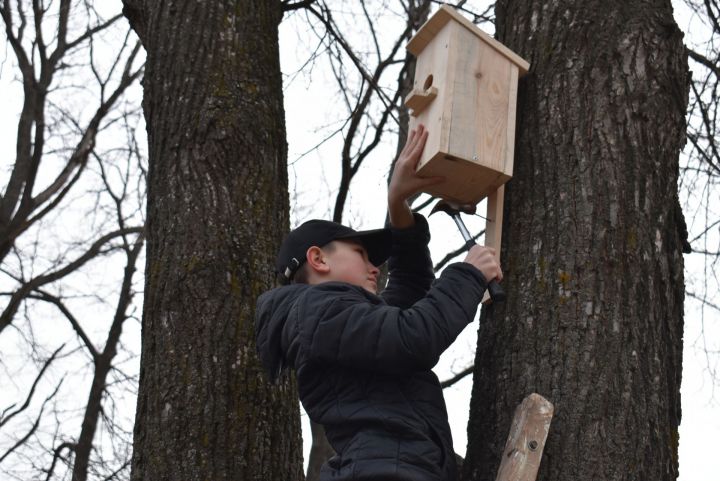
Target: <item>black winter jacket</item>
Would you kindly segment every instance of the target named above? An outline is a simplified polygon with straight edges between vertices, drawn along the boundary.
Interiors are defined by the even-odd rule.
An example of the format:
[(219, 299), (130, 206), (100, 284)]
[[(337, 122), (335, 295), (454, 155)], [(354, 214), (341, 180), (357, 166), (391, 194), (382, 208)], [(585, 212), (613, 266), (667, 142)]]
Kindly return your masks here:
[(266, 292), (258, 300), (256, 319), (257, 344), (261, 360), (274, 377), (285, 366), (295, 367), (301, 401), (311, 419), (324, 426), (328, 440), (338, 454), (322, 467), (320, 480), (374, 480), (453, 481), (457, 478), (455, 458), (443, 395), (437, 377), (431, 370), (441, 354), (473, 319), (486, 287), (482, 273), (470, 264), (458, 263), (448, 266), (435, 283), (427, 245), (429, 238), (427, 223), (422, 216), (416, 215), (416, 224), (412, 228), (393, 231), (393, 253), (389, 261), (390, 276), (387, 287), (379, 297), (357, 286), (339, 282), (330, 282), (317, 285), (293, 284)]

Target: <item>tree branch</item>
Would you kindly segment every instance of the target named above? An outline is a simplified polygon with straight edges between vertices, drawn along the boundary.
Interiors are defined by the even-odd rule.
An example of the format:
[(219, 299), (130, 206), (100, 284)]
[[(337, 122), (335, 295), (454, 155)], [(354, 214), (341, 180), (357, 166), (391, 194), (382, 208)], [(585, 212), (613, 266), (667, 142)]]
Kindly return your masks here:
[(717, 65), (710, 60), (706, 57), (700, 54), (694, 50), (688, 48), (686, 49), (688, 56), (697, 62), (703, 65), (710, 70), (716, 75), (714, 76), (720, 77), (720, 69), (718, 69)]
[(46, 405), (51, 399), (55, 397), (61, 386), (63, 382), (64, 378), (60, 380), (60, 381), (53, 392), (47, 397), (41, 406), (40, 411), (35, 421), (28, 432), (21, 438), (3, 454), (0, 458), (0, 464), (13, 452), (18, 448), (26, 443), (29, 438), (35, 433), (38, 427), (44, 411)]
[[(138, 42), (128, 57), (120, 82), (109, 98), (100, 105), (85, 129), (81, 138), (62, 172), (57, 177), (45, 190), (34, 197), (28, 197), (24, 195), (19, 209), (11, 219), (6, 219), (6, 226), (2, 229), (2, 218), (0, 218), (0, 261), (2, 261), (14, 244), (15, 239), (55, 208), (70, 190), (80, 176), (94, 147), (101, 123), (121, 96), (143, 73), (143, 66), (132, 72), (132, 65), (140, 50), (141, 46)], [(32, 190), (31, 172), (25, 182), (25, 194)], [(30, 217), (35, 210), (53, 197), (52, 201), (34, 216)], [(12, 177), (20, 171), (19, 164), (16, 164)], [(7, 215), (11, 212), (9, 203), (3, 215)], [(20, 175), (15, 181), (24, 183)], [(41, 146), (35, 147), (41, 149)]]
[(54, 470), (58, 460), (61, 456), (64, 449), (67, 449), (73, 452), (75, 448), (75, 444), (67, 442), (63, 442), (53, 450), (53, 459), (50, 467), (47, 471), (46, 481), (50, 481), (54, 473)]
[(474, 372), (474, 365), (471, 365), (461, 372), (455, 375), (451, 378), (440, 383), (441, 388), (444, 389), (449, 387), (455, 384)]
[(75, 317), (65, 305), (59, 297), (54, 296), (47, 292), (39, 289), (36, 289), (37, 294), (30, 294), (26, 297), (44, 301), (56, 306), (60, 311), (69, 321), (73, 329), (83, 342), (93, 358), (95, 359), (100, 355), (87, 335), (84, 330)]
[(720, 313), (720, 305), (718, 305), (708, 301), (707, 300), (704, 296), (699, 296), (690, 291), (685, 290), (685, 292), (687, 296), (697, 300), (701, 302), (703, 304), (716, 310)]
[(60, 352), (65, 347), (65, 343), (56, 350), (53, 353), (43, 364), (43, 366), (34, 381), (23, 405), (15, 411), (5, 416), (6, 412), (14, 406), (11, 406), (5, 409), (0, 415), (0, 428), (17, 415), (25, 410), (29, 405), (34, 395), (37, 385), (50, 365), (56, 358)]
[(0, 333), (11, 324), (14, 316), (22, 301), (27, 297), (29, 293), (48, 283), (53, 282), (73, 272), (98, 255), (105, 244), (111, 240), (117, 237), (133, 233), (142, 233), (145, 228), (139, 227), (120, 230), (107, 234), (95, 241), (91, 247), (82, 255), (62, 268), (56, 271), (41, 275), (29, 281), (22, 286), (12, 295), (9, 303), (0, 316)]
[(317, 1), (315, 0), (303, 0), (292, 3), (288, 0), (284, 0), (282, 3), (282, 12), (286, 12), (300, 9), (309, 7)]
[[(434, 272), (437, 272), (450, 262), (454, 258), (461, 254), (467, 249), (463, 243), (463, 246), (450, 252), (440, 261), (434, 266)], [(476, 240), (485, 233), (485, 229), (482, 230), (471, 239)]]

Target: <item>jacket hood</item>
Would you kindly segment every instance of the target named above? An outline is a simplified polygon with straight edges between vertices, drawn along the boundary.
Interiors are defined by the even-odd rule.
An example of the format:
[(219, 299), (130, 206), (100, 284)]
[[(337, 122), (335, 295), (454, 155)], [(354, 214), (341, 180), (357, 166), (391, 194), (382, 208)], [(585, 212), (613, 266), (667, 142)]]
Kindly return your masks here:
[(260, 360), (272, 380), (276, 379), (281, 371), (285, 367), (282, 342), (282, 332), (291, 311), (300, 295), (310, 286), (306, 284), (292, 284), (267, 291), (258, 298), (256, 307), (255, 320), (256, 345)]

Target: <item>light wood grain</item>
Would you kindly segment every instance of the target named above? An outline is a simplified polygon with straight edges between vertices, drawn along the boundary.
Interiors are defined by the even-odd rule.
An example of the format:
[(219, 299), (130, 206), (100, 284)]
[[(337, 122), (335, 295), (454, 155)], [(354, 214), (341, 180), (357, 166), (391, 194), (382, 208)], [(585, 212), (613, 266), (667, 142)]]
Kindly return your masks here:
[[(503, 213), (504, 203), (504, 186), (503, 184), (487, 196), (486, 218), (485, 241), (485, 246), (496, 249), (496, 258), (499, 263), (500, 261), (502, 234)], [(482, 301), (484, 303), (492, 302), (488, 291), (486, 291)]]
[(423, 177), (445, 177), (445, 182), (428, 188), (425, 192), (458, 204), (475, 205), (509, 180), (510, 177), (501, 173), (472, 162), (450, 156), (442, 152), (436, 152), (418, 172)]
[(522, 77), (529, 69), (529, 63), (504, 45), (487, 34), (450, 6), (442, 5), (438, 11), (422, 26), (408, 44), (406, 49), (417, 56), (443, 27), (450, 21), (454, 20), (467, 29), (482, 41), (512, 62), (518, 66)]
[(546, 399), (538, 394), (534, 393), (527, 396), (516, 409), (496, 479), (496, 481), (535, 481), (542, 457), (545, 444), (549, 431), (554, 409), (553, 405)]
[(496, 249), (498, 261), (499, 260), (502, 235), (503, 209), (504, 205), (504, 184), (487, 196), (487, 208), (486, 215), (487, 221), (485, 237), (485, 245)]
[(510, 94), (511, 69), (513, 65), (504, 57), (477, 40), (468, 30), (458, 25), (454, 30), (451, 45), (458, 50), (458, 60), (454, 68), (450, 70), (450, 80), (453, 84), (452, 111), (449, 146), (449, 153), (453, 156), (466, 159), (502, 173), (506, 174), (506, 153), (508, 130), (514, 130), (514, 124), (507, 125)]
[(435, 87), (431, 87), (426, 90), (417, 89), (413, 89), (406, 98), (404, 104), (411, 109), (411, 116), (419, 116), (425, 108), (437, 97), (438, 89)]
[[(417, 59), (413, 90), (418, 89), (437, 88), (437, 96), (419, 115), (410, 117), (409, 125), (410, 129), (416, 128), (418, 124), (422, 124), (427, 128), (428, 136), (423, 154), (418, 164), (420, 168), (439, 152), (446, 152), (450, 118), (449, 104), (451, 97), (451, 88), (448, 84), (448, 62), (452, 56), (449, 51), (450, 37), (450, 29), (444, 29), (437, 33), (432, 43), (423, 51), (423, 55)], [(432, 82), (427, 81), (432, 75)]]
[(508, 86), (508, 102), (507, 113), (508, 117), (507, 122), (507, 130), (505, 158), (502, 171), (509, 176), (513, 176), (514, 160), (515, 133), (517, 102), (517, 95), (519, 75), (518, 68), (512, 64), (510, 67), (510, 76)]

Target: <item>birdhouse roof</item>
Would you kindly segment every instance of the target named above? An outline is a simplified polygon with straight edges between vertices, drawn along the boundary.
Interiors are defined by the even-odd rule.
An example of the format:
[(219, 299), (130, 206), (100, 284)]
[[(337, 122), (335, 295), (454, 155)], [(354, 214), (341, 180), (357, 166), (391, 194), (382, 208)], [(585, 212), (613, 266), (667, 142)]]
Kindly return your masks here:
[(409, 42), (406, 49), (417, 57), (427, 45), (449, 21), (454, 20), (469, 30), (484, 42), (493, 48), (504, 56), (510, 61), (518, 66), (520, 75), (524, 75), (528, 70), (530, 66), (528, 62), (523, 59), (518, 55), (483, 31), (466, 18), (459, 13), (453, 8), (443, 4), (438, 11), (422, 26)]

